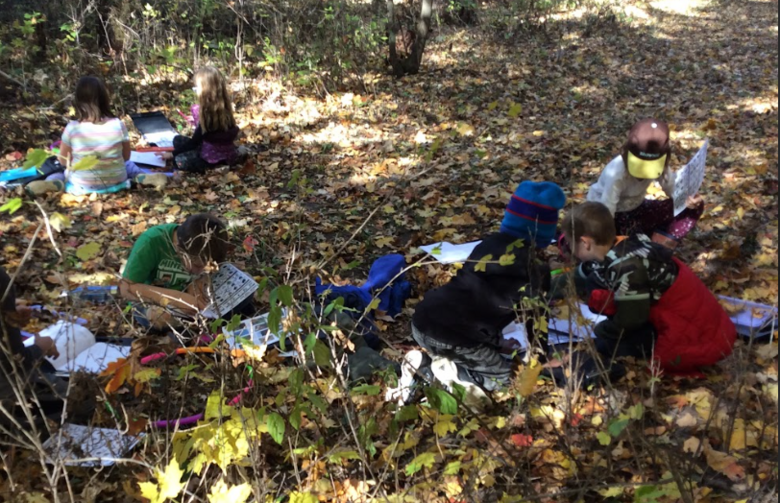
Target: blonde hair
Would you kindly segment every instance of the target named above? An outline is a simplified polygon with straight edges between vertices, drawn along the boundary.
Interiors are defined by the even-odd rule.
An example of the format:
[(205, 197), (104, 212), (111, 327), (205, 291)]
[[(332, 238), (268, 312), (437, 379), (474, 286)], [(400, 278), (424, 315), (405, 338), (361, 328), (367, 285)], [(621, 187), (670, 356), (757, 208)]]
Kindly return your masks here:
[(232, 106), (231, 97), (227, 87), (227, 82), (219, 70), (210, 66), (199, 69), (195, 76), (196, 83), (201, 90), (199, 99), (200, 111), (200, 125), (204, 133), (211, 131), (227, 131), (236, 126)]

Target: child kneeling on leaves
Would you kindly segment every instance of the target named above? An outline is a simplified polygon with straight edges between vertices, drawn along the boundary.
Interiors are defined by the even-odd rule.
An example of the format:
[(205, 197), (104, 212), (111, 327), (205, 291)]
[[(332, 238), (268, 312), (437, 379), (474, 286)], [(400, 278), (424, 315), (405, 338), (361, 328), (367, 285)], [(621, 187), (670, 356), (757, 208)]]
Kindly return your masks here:
[[(668, 125), (664, 122), (653, 118), (643, 120), (634, 125), (630, 132), (622, 153), (606, 166), (599, 179), (590, 189), (587, 201), (604, 203), (614, 217), (619, 235), (645, 234), (673, 250), (694, 227), (703, 214), (704, 205), (700, 196), (688, 198), (686, 211), (675, 217), (673, 196), (675, 184), (674, 172), (670, 169), (671, 145)], [(645, 198), (649, 186), (657, 179), (669, 199), (653, 200)]]
[[(473, 251), (466, 262), (449, 283), (428, 293), (416, 308), (412, 322), (413, 339), (434, 358), (432, 369), (436, 378), (447, 386), (454, 382), (477, 391), (476, 396), (485, 395), (478, 390), (493, 391), (507, 386), (512, 378), (513, 364), (502, 356), (503, 330), (517, 319), (516, 305), (524, 298), (535, 297), (550, 287), (550, 267), (537, 256), (537, 250), (546, 248), (554, 241), (560, 211), (567, 201), (563, 192), (555, 183), (525, 181), (518, 186), (507, 207), (499, 232), (487, 236)], [(419, 352), (412, 352), (406, 356), (399, 388), (411, 386), (413, 380), (408, 374), (413, 374), (430, 363), (428, 357)], [(512, 260), (501, 259), (509, 255), (514, 255)], [(407, 392), (398, 398), (409, 399)]]
[(591, 310), (609, 317), (595, 327), (597, 352), (604, 358), (627, 356), (653, 359), (663, 372), (684, 375), (700, 375), (699, 367), (712, 365), (730, 354), (736, 338), (736, 328), (715, 297), (689, 267), (673, 255), (672, 251), (642, 234), (631, 236), (616, 245), (616, 229), (610, 210), (601, 203), (588, 202), (573, 208), (563, 221), (563, 230), (575, 256), (582, 262), (575, 273), (589, 285), (590, 294), (589, 305)]
[[(120, 285), (120, 294), (125, 299), (136, 302), (134, 318), (142, 327), (162, 330), (182, 327), (180, 316), (193, 317), (208, 306), (209, 302), (198, 287), (198, 277), (210, 268), (225, 261), (231, 249), (225, 225), (217, 218), (208, 214), (196, 214), (187, 218), (183, 224), (165, 224), (150, 228), (141, 234), (134, 245), (123, 271), (123, 280)], [(177, 312), (179, 316), (172, 314), (171, 308)]]
[[(0, 400), (4, 408), (0, 411), (0, 432), (5, 428), (16, 430), (18, 424), (42, 426), (45, 418), (60, 424), (68, 391), (68, 383), (55, 375), (55, 368), (44, 358), (51, 357), (56, 359), (59, 355), (53, 338), (36, 336), (32, 346), (26, 347), (23, 342), (21, 330), (30, 320), (32, 309), (17, 303), (15, 289), (11, 279), (4, 269), (0, 267), (0, 336)], [(94, 401), (82, 396), (82, 400), (69, 400), (67, 413), (69, 422), (88, 422), (94, 409)]]

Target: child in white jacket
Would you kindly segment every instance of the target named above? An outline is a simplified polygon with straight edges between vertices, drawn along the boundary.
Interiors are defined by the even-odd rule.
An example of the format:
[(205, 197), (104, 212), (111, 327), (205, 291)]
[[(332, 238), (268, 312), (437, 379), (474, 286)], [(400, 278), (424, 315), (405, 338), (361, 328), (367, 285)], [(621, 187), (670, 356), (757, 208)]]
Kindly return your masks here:
[[(653, 240), (674, 249), (685, 236), (693, 229), (703, 213), (704, 205), (700, 196), (689, 198), (686, 211), (675, 217), (673, 197), (675, 178), (670, 166), (671, 147), (668, 124), (653, 118), (640, 121), (632, 128), (622, 154), (608, 164), (595, 184), (591, 188), (586, 200), (604, 204), (614, 216), (619, 235), (645, 234), (653, 236)], [(653, 200), (645, 198), (649, 186), (657, 180), (669, 199)]]

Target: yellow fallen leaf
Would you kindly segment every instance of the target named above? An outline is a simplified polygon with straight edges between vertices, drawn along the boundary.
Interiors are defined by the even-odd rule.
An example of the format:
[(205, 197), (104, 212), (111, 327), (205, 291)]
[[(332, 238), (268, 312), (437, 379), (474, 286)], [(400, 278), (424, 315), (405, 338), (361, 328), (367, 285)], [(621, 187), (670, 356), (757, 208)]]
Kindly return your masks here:
[(79, 247), (76, 251), (76, 256), (82, 261), (87, 261), (92, 259), (98, 256), (101, 250), (101, 245), (96, 242), (90, 242), (92, 243), (87, 243)]
[(459, 123), (457, 130), (460, 135), (463, 136), (473, 135), (475, 131), (474, 127), (466, 123)]
[(238, 486), (228, 487), (224, 480), (221, 480), (212, 486), (211, 494), (208, 497), (209, 503), (245, 503), (251, 494), (252, 490), (249, 484), (245, 483)]
[(180, 481), (184, 473), (176, 461), (173, 459), (164, 472), (158, 469), (156, 471), (157, 483), (146, 482), (139, 484), (141, 495), (152, 503), (162, 503), (169, 499), (175, 499), (186, 485)]
[(388, 237), (384, 237), (378, 238), (375, 242), (375, 243), (379, 248), (390, 247), (394, 241), (395, 239), (394, 237), (390, 236)]
[(518, 385), (518, 391), (521, 396), (525, 398), (529, 397), (533, 392), (536, 386), (538, 378), (544, 367), (535, 359), (532, 359), (528, 365), (525, 368), (521, 374)]
[(70, 219), (66, 216), (60, 213), (56, 212), (49, 217), (49, 221), (52, 228), (58, 232), (60, 232), (64, 229), (71, 228), (72, 224)]

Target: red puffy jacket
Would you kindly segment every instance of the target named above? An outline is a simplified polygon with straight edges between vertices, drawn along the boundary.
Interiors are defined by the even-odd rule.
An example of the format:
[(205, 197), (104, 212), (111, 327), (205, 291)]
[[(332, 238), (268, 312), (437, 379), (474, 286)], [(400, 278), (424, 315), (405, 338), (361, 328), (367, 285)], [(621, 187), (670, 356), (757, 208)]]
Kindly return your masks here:
[[(654, 358), (666, 372), (674, 374), (697, 374), (699, 367), (714, 364), (731, 353), (737, 334), (735, 326), (715, 297), (687, 265), (678, 259), (674, 258), (679, 270), (678, 276), (674, 283), (651, 308), (650, 319), (658, 334), (654, 350)], [(589, 304), (592, 310), (608, 315), (614, 315), (616, 311), (612, 291), (597, 290), (592, 293)]]

